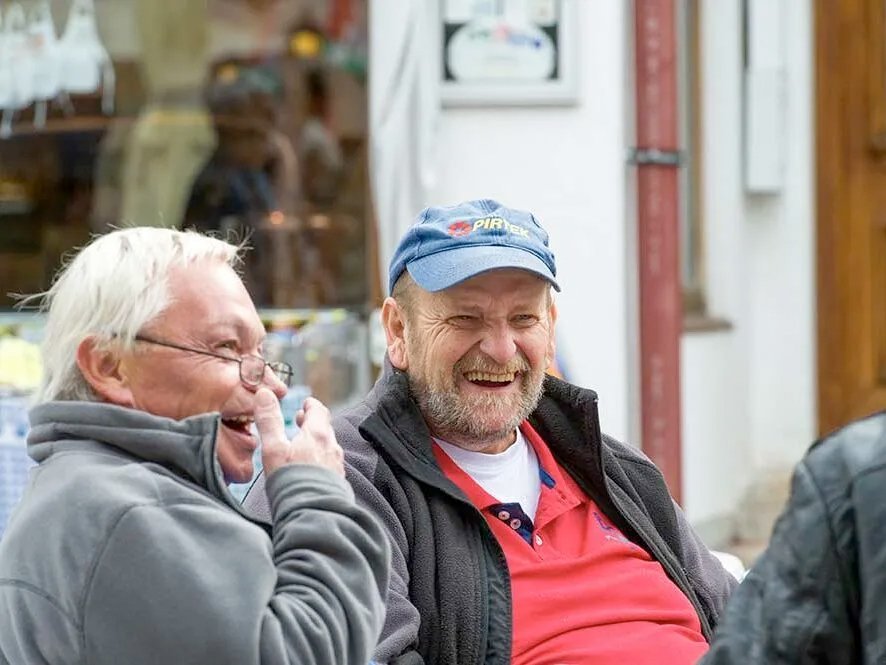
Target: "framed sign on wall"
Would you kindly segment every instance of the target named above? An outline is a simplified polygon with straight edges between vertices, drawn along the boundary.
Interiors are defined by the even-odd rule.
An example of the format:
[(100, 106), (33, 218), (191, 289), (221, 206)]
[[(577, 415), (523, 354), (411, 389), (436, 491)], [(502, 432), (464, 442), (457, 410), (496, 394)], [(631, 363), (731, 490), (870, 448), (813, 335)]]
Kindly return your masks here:
[(442, 98), (445, 105), (538, 105), (575, 103), (577, 94), (577, 65), (575, 36), (576, 8), (578, 0), (441, 0), (442, 38)]

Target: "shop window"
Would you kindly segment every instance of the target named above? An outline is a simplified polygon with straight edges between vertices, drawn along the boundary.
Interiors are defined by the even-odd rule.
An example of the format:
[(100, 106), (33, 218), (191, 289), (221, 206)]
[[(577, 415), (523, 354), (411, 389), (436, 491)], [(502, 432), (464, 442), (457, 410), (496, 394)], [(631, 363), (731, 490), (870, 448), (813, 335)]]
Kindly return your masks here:
[(680, 131), (683, 166), (680, 173), (680, 264), (684, 311), (690, 317), (704, 317), (706, 313), (704, 286), (703, 225), (701, 199), (702, 186), (701, 113), (700, 18), (700, 2), (696, 0), (682, 0), (678, 4), (678, 73), (680, 108)]
[(265, 308), (329, 308), (364, 309), (369, 299), (367, 124), (367, 0), (14, 0), (0, 5), (0, 111), (0, 310), (16, 303), (10, 293), (33, 293), (46, 289), (63, 254), (116, 225), (191, 227), (251, 241), (244, 278), (258, 306)]

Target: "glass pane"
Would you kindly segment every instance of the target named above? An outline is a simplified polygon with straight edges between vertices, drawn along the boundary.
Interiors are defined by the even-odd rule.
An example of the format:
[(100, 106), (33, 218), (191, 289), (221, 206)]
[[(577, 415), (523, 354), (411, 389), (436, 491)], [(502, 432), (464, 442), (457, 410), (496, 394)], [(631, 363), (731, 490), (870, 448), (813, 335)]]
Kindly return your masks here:
[(63, 253), (115, 225), (151, 225), (198, 228), (251, 241), (245, 276), (257, 304), (266, 307), (359, 307), (367, 301), (367, 0), (31, 0), (0, 4), (0, 110), (0, 309), (15, 304), (8, 292), (32, 293), (46, 288)]

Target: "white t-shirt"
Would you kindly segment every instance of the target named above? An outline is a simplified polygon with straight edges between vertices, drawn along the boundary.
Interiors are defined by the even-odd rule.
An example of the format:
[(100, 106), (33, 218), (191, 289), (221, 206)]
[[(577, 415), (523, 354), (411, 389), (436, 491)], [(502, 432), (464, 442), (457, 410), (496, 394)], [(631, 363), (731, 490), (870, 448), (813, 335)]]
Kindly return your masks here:
[(456, 465), (466, 473), (489, 494), (502, 503), (518, 503), (525, 514), (534, 520), (541, 490), (538, 459), (533, 448), (518, 428), (515, 442), (504, 451), (500, 453), (491, 454), (469, 451), (437, 438), (433, 439)]

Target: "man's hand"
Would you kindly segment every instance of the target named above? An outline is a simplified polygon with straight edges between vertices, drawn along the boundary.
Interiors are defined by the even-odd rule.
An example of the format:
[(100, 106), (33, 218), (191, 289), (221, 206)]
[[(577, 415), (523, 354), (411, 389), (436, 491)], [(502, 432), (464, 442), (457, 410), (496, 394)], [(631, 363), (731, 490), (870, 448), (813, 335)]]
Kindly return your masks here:
[(296, 423), (300, 428), (298, 433), (291, 441), (287, 440), (284, 429), (284, 424), (278, 401), (274, 394), (268, 388), (260, 388), (256, 393), (255, 422), (261, 440), (263, 467), (268, 476), (282, 466), (293, 463), (312, 464), (330, 469), (344, 477), (343, 452), (337, 441), (331, 425), (330, 411), (318, 400), (310, 397), (306, 400), (303, 408), (296, 413)]

